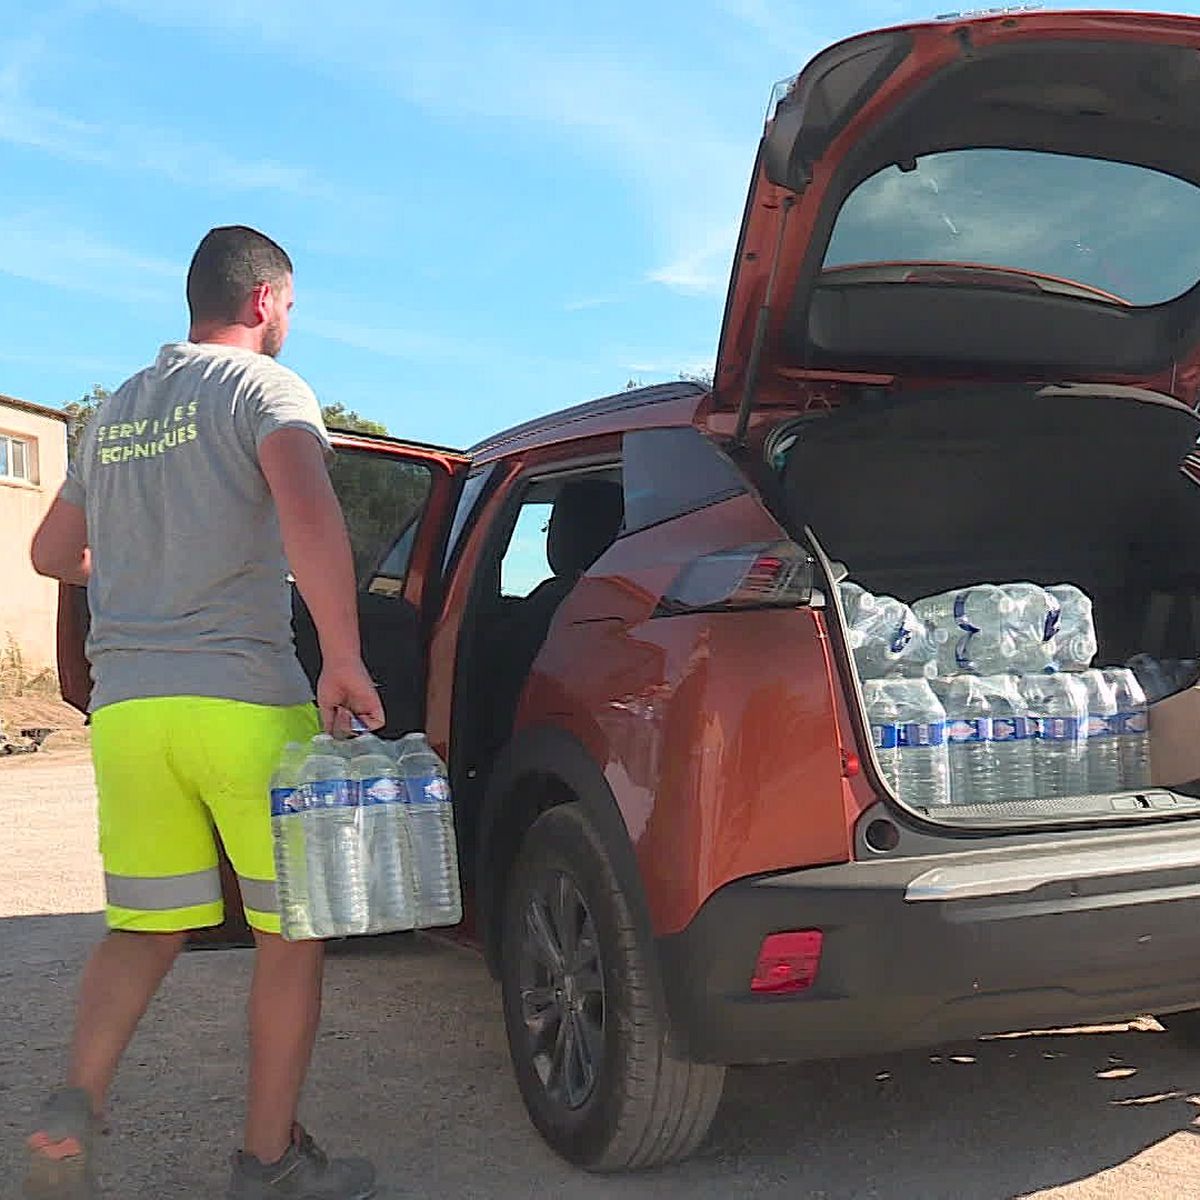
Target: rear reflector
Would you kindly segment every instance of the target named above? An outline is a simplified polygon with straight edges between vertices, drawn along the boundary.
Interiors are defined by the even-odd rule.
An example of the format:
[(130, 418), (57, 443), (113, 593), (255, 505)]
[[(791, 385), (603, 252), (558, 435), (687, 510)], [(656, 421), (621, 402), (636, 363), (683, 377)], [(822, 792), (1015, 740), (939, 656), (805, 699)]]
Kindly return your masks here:
[(814, 559), (790, 540), (730, 548), (700, 557), (685, 567), (664, 594), (657, 615), (671, 615), (691, 612), (770, 607), (796, 607), (810, 603), (814, 582)]
[(750, 986), (752, 992), (760, 994), (787, 994), (805, 991), (813, 985), (818, 973), (823, 947), (823, 932), (819, 930), (807, 930), (772, 934), (764, 939)]

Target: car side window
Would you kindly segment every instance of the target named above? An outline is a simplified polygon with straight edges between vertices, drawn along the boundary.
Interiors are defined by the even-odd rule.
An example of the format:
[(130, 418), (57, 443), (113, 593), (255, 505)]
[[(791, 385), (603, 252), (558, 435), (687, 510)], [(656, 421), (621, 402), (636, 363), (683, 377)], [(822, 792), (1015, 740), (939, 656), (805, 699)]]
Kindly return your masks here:
[(501, 563), (500, 591), (502, 596), (513, 598), (525, 598), (541, 583), (554, 576), (547, 555), (547, 533), (553, 505), (549, 502), (531, 501), (522, 504)]
[(691, 426), (631, 431), (625, 434), (623, 440), (624, 532), (630, 533), (709, 506), (748, 490), (746, 482), (733, 462), (709, 439)]
[(338, 453), (330, 468), (330, 476), (344, 513), (352, 549), (356, 577), (360, 586), (382, 594), (396, 594), (402, 589), (415, 534), (431, 488), (430, 470), (423, 465), (368, 451), (343, 450)]

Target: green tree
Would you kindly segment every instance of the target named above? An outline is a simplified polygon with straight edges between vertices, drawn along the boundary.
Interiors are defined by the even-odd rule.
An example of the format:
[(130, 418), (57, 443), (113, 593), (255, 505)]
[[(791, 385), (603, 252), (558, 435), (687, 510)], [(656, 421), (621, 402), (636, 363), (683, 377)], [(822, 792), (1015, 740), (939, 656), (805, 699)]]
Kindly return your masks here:
[(76, 458), (82, 436), (95, 412), (110, 396), (109, 391), (99, 384), (93, 384), (90, 392), (86, 393), (77, 401), (66, 405), (64, 410), (69, 416), (68, 431), (68, 454), (71, 461)]
[(352, 409), (348, 409), (339, 402), (322, 406), (322, 412), (327, 428), (378, 435), (388, 435), (388, 429), (384, 424), (362, 416)]

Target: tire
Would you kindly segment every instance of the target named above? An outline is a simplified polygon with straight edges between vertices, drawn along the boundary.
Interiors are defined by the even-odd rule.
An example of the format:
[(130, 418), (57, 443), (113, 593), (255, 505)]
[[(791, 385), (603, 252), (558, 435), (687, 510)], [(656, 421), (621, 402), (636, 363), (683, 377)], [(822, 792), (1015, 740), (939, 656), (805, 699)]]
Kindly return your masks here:
[(1156, 1017), (1158, 1021), (1177, 1043), (1194, 1048), (1200, 1048), (1200, 1010), (1189, 1010)]
[[(667, 1054), (668, 1032), (657, 1012), (650, 989), (647, 954), (601, 840), (579, 804), (571, 803), (548, 810), (531, 826), (523, 842), (506, 891), (500, 971), (509, 1048), (521, 1094), (532, 1121), (547, 1143), (568, 1162), (598, 1173), (649, 1168), (688, 1157), (705, 1138), (716, 1112), (724, 1084), (725, 1067), (681, 1060)], [(560, 963), (573, 957), (575, 968), (552, 968), (557, 945)]]

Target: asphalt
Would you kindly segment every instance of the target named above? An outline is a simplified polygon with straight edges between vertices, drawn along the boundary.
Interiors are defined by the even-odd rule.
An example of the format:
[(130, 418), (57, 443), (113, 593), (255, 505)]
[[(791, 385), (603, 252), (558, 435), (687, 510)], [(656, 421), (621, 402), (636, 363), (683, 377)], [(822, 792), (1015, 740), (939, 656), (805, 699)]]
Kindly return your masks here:
[[(576, 1172), (551, 1155), (528, 1125), (509, 1068), (495, 986), (471, 950), (411, 936), (351, 942), (331, 954), (325, 1018), (305, 1107), (306, 1122), (330, 1149), (372, 1155), (387, 1185), (383, 1197), (626, 1198), (806, 1197), (815, 1200), (995, 1200), (1031, 1196), (1084, 1200), (1182, 1200), (1200, 1196), (1200, 1054), (1176, 1046), (1151, 1020), (1115, 1029), (1016, 1037), (880, 1059), (732, 1071), (713, 1133), (699, 1154), (687, 1164), (643, 1176), (598, 1178)], [(61, 1069), (75, 979), (88, 948), (102, 930), (91, 777), (86, 761), (70, 751), (0, 763), (0, 1197), (16, 1196), (21, 1136), (39, 1096)], [(222, 1196), (226, 1157), (238, 1138), (244, 1031), (243, 1004), (252, 960), (248, 951), (185, 954), (146, 1018), (112, 1096), (111, 1131), (100, 1147), (107, 1196), (133, 1200)]]

